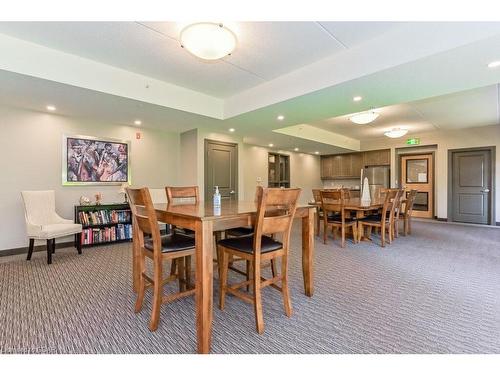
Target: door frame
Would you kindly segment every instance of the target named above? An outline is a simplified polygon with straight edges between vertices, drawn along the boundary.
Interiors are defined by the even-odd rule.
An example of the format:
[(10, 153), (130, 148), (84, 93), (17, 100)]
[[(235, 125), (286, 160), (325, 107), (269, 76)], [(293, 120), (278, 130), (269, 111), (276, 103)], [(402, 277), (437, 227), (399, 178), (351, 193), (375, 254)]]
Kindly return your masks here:
[(239, 175), (239, 164), (238, 143), (221, 141), (204, 138), (204, 179), (203, 183), (205, 200), (209, 200), (210, 196), (208, 193), (205, 185), (208, 180), (208, 144), (215, 144), (227, 146), (235, 146), (236, 156), (236, 161), (235, 184), (235, 199), (238, 200), (239, 198), (239, 187), (238, 183)]
[(453, 198), (452, 200), (453, 188), (452, 184), (453, 178), (453, 154), (457, 152), (480, 151), (490, 151), (490, 182), (489, 180), (490, 188), (490, 203), (489, 225), (497, 225), (496, 221), (495, 204), (495, 197), (496, 193), (495, 184), (496, 150), (496, 146), (486, 146), (482, 147), (476, 147), (453, 149), (448, 149), (448, 182), (447, 180), (448, 187), (447, 192), (448, 196), (447, 201), (447, 222), (453, 222), (452, 218), (453, 214)]
[[(435, 169), (436, 161), (436, 151), (425, 151), (419, 152), (415, 147), (411, 149), (416, 151), (402, 154), (398, 154), (398, 161), (397, 165), (398, 171), (398, 185), (399, 189), (403, 184), (402, 177), (402, 157), (408, 156), (423, 155), (431, 155), (432, 157), (432, 190), (433, 195), (432, 208), (432, 218), (438, 219), (436, 215), (437, 209), (436, 178), (436, 167)], [(429, 147), (428, 145), (424, 147)], [(410, 149), (407, 150), (410, 151)]]

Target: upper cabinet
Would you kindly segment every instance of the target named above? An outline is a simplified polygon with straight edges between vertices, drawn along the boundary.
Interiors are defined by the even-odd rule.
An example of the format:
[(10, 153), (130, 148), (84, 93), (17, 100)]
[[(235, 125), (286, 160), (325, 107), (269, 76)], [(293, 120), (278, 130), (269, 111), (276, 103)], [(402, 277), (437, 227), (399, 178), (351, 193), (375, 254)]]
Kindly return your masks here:
[(341, 179), (360, 178), (361, 169), (366, 166), (381, 165), (390, 165), (390, 150), (377, 150), (373, 151), (361, 152), (356, 153), (321, 156), (321, 179)]

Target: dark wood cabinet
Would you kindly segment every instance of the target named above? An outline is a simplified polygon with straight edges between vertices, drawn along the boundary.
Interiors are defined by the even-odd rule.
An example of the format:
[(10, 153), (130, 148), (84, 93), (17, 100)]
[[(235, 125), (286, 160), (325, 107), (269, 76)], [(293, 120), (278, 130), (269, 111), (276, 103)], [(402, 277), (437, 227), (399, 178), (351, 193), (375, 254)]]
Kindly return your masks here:
[(347, 179), (358, 178), (360, 177), (361, 169), (366, 166), (381, 165), (390, 165), (390, 150), (376, 150), (372, 151), (345, 154), (331, 155), (326, 155), (321, 157), (321, 179)]
[(288, 155), (283, 155), (275, 153), (268, 153), (268, 187), (279, 187), (290, 188), (290, 163)]

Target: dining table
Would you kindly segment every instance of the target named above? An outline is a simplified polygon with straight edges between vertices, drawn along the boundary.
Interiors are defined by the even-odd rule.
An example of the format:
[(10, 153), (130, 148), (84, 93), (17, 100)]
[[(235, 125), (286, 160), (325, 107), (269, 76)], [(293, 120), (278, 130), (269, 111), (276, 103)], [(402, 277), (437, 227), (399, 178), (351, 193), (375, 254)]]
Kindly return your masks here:
[[(195, 235), (195, 297), (196, 313), (197, 347), (198, 353), (209, 353), (211, 345), (213, 304), (213, 271), (214, 233), (238, 227), (253, 225), (257, 209), (256, 203), (252, 201), (223, 200), (220, 207), (214, 207), (213, 202), (185, 203), (163, 203), (154, 205), (158, 221), (194, 231)], [(315, 206), (307, 204), (297, 206), (295, 218), (301, 218), (302, 248), (302, 266), (304, 293), (311, 298), (314, 292), (314, 269), (313, 265), (314, 253), (314, 218)], [(134, 236), (133, 247), (134, 251), (133, 264), (133, 279), (134, 291), (136, 291), (139, 282), (138, 261), (140, 252), (138, 241)]]
[[(353, 198), (349, 198), (344, 200), (344, 210), (347, 211), (355, 212), (356, 219), (361, 219), (365, 217), (367, 212), (376, 211), (382, 208), (384, 204), (385, 200), (385, 195), (381, 193), (381, 196), (373, 199), (371, 199), (369, 203), (362, 201), (360, 197)], [(309, 202), (310, 205), (316, 207), (316, 210), (318, 211), (321, 206), (321, 202), (311, 201), (313, 202)], [(319, 220), (316, 221), (315, 234), (318, 235), (319, 233)], [(368, 240), (368, 238), (362, 236), (361, 240)], [(403, 205), (406, 201), (406, 197), (402, 199)], [(316, 216), (320, 214), (317, 211)]]

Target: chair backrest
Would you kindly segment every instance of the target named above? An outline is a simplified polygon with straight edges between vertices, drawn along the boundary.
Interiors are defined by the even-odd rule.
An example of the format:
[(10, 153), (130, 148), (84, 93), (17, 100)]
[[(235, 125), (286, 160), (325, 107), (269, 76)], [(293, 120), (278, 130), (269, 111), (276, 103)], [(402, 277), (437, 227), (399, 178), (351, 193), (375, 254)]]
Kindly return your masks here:
[(254, 257), (260, 257), (261, 241), (261, 235), (283, 234), (283, 247), (287, 252), (290, 236), (291, 228), (299, 196), (301, 192), (301, 188), (282, 189), (284, 188), (267, 188), (257, 187), (257, 194), (258, 198), (256, 219), (255, 223), (254, 252)]
[(199, 191), (198, 186), (177, 187), (165, 186), (167, 197), (169, 203), (174, 203), (176, 199), (181, 201), (192, 200), (194, 204), (199, 202)]
[(405, 205), (405, 216), (411, 216), (416, 196), (419, 190), (413, 189), (407, 194), (407, 199)]
[(25, 218), (27, 223), (35, 225), (44, 225), (56, 222), (59, 217), (56, 212), (55, 207), (55, 192), (51, 189), (46, 191), (22, 191), (21, 193), (23, 200), (25, 211)]
[(344, 211), (345, 197), (345, 192), (341, 189), (337, 190), (321, 190), (320, 195), (321, 206), (323, 211), (327, 216), (329, 212), (340, 212), (343, 218)]
[(385, 198), (381, 213), (381, 220), (384, 221), (388, 219), (392, 222), (396, 208), (399, 203), (399, 198), (403, 192), (399, 189), (385, 189)]
[(349, 188), (341, 188), (340, 190), (342, 191), (344, 195), (343, 196), (344, 199), (350, 199), (351, 197), (351, 192)]
[(167, 197), (166, 193), (165, 188), (149, 188), (149, 191), (153, 204), (167, 203)]
[(148, 188), (138, 188), (136, 189), (127, 187), (126, 191), (129, 198), (130, 206), (132, 214), (134, 229), (134, 236), (138, 236), (139, 243), (142, 249), (144, 245), (144, 235), (146, 234), (152, 237), (154, 249), (154, 256), (161, 256), (161, 240), (157, 218), (149, 190)]
[(321, 189), (312, 189), (313, 198), (316, 203), (320, 203), (321, 201)]

